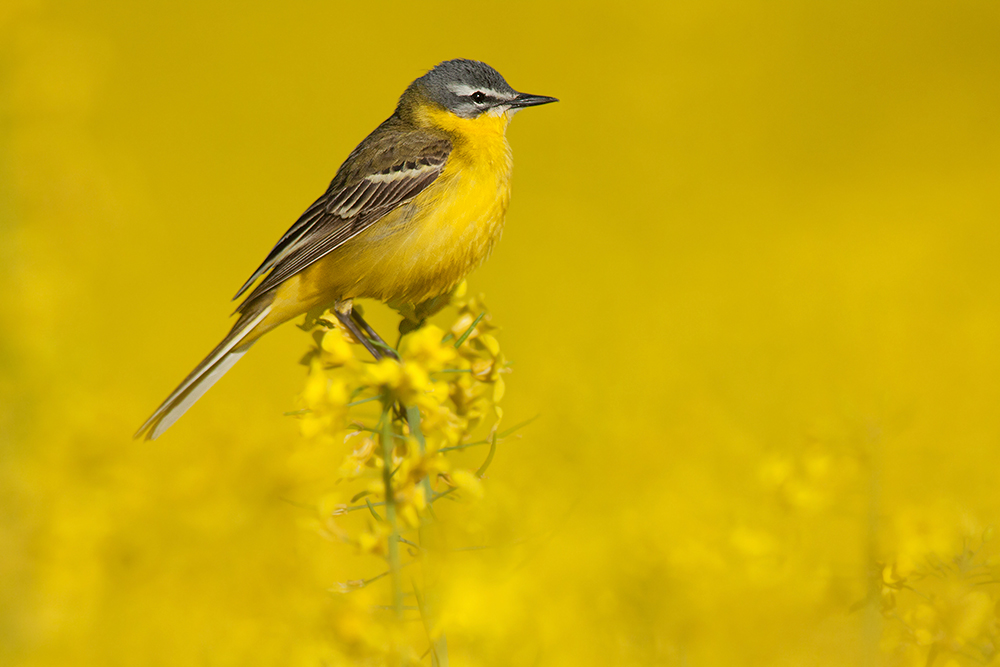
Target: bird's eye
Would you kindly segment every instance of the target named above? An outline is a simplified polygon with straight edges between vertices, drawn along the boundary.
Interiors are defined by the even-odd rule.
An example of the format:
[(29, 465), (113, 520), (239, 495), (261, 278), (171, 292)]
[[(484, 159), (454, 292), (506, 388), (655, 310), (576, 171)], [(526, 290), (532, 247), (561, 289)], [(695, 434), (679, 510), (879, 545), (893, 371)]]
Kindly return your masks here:
[(487, 96), (481, 91), (476, 91), (471, 95), (471, 99), (477, 104), (481, 104), (485, 101)]

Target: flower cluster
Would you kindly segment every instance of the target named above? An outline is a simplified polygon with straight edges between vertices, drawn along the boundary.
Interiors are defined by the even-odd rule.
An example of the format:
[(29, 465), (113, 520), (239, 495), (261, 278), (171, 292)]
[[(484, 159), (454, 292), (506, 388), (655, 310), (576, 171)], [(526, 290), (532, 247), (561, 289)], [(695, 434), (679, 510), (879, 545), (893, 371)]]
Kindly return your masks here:
[[(442, 635), (435, 623), (436, 611), (431, 609), (432, 591), (419, 592), (415, 583), (406, 591), (399, 570), (412, 565), (425, 570), (434, 550), (421, 540), (434, 515), (432, 505), (440, 499), (481, 498), (484, 492), (482, 481), (502, 434), (498, 433), (502, 410), (499, 403), (504, 393), (504, 376), (510, 369), (495, 335), (497, 328), (481, 298), (453, 297), (454, 319), (447, 330), (429, 323), (409, 330), (391, 351), (376, 359), (357, 344), (361, 342), (331, 312), (317, 319), (313, 329), (314, 346), (302, 361), (310, 369), (301, 398), (302, 409), (294, 413), (300, 420), (302, 434), (311, 447), (342, 453), (338, 468), (330, 473), (319, 503), (321, 533), (329, 538), (353, 545), (359, 553), (385, 558), (388, 570), (373, 577), (340, 584), (333, 589), (347, 594), (388, 576), (390, 588), (386, 610), (395, 611), (398, 621), (417, 610), (438, 661)], [(474, 471), (457, 464), (448, 455), (474, 447), (489, 450), (482, 465)], [(408, 650), (399, 632), (377, 635), (385, 640), (370, 650), (404, 656)], [(423, 601), (418, 606), (402, 604), (410, 596)], [(352, 517), (365, 516), (362, 525)], [(407, 550), (401, 556), (399, 544)]]
[[(919, 548), (920, 562), (911, 559), (905, 548), (890, 562), (878, 564), (872, 595), (877, 594), (885, 622), (880, 648), (892, 664), (920, 666), (938, 664), (954, 667), (969, 664), (988, 664), (996, 657), (1000, 643), (1000, 617), (997, 612), (1000, 597), (997, 590), (1000, 585), (1000, 559), (993, 544), (993, 529), (986, 529), (976, 544), (966, 543), (959, 552), (943, 557)], [(926, 532), (929, 515), (921, 516), (921, 532)]]

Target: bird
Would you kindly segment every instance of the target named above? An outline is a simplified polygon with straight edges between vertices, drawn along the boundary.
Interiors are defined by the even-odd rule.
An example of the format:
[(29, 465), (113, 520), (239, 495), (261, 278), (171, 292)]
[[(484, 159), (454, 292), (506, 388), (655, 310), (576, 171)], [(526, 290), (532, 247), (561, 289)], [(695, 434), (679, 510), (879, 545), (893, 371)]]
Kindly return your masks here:
[(376, 359), (394, 353), (364, 320), (353, 300), (372, 299), (386, 303), (413, 320), (427, 313), (488, 257), (500, 237), (511, 194), (512, 153), (505, 134), (512, 116), (522, 109), (557, 102), (557, 98), (518, 92), (493, 67), (477, 60), (455, 59), (441, 62), (408, 85), (393, 112), (353, 150), (339, 168), (326, 191), (290, 227), (232, 299), (247, 295), (237, 308), (238, 319), (223, 340), (187, 376), (140, 427), (134, 438), (157, 439), (236, 363), (261, 336), (297, 316), (329, 308)]

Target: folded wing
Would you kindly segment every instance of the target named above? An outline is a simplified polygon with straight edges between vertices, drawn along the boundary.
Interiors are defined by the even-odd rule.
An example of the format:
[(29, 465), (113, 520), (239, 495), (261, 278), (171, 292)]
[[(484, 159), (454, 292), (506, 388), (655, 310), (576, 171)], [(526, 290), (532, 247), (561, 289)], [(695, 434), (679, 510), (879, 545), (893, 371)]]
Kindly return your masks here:
[(263, 281), (251, 292), (244, 303), (250, 303), (377, 222), (391, 211), (410, 201), (434, 181), (443, 170), (451, 150), (451, 142), (437, 135), (412, 131), (398, 131), (384, 123), (352, 152), (324, 195), (317, 200), (281, 238), (261, 265), (241, 288), (234, 298), (240, 297), (260, 277), (267, 274)]

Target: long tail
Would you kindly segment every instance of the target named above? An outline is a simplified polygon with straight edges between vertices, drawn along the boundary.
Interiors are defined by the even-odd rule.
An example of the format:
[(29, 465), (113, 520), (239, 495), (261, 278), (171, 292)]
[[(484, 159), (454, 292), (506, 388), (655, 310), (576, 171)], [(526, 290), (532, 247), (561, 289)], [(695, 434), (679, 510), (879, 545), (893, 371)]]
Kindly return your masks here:
[(266, 306), (259, 312), (244, 318), (246, 322), (239, 322), (223, 340), (180, 384), (135, 433), (134, 438), (140, 438), (145, 432), (145, 439), (150, 440), (156, 439), (178, 419), (242, 357), (257, 338), (257, 335), (246, 340), (256, 326), (261, 323), (271, 310), (271, 306)]

